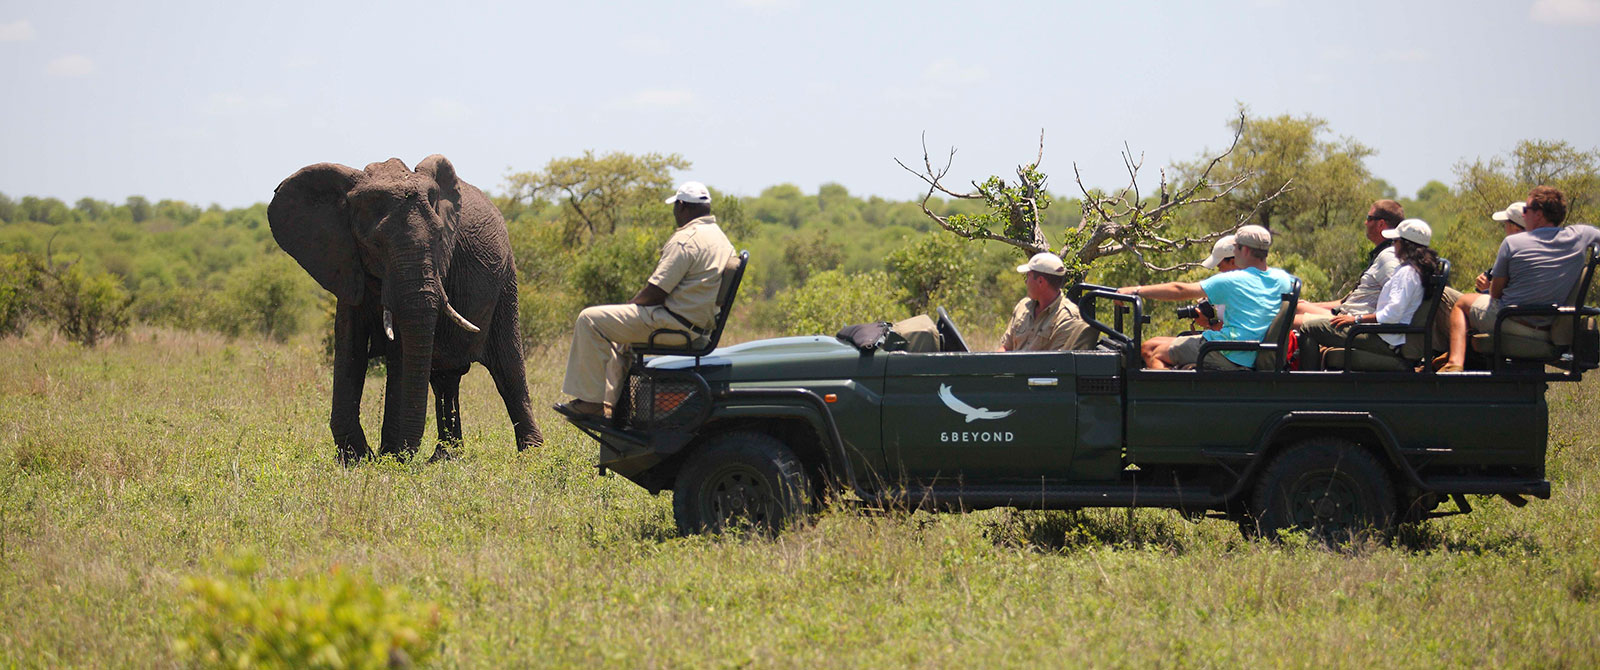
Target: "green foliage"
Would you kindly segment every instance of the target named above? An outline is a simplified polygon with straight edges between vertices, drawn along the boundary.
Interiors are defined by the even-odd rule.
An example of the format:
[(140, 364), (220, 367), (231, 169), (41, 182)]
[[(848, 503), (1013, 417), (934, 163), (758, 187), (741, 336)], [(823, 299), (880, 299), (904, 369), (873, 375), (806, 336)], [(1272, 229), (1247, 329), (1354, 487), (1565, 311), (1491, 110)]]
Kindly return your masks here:
[(834, 269), (840, 266), (844, 260), (845, 250), (844, 244), (822, 230), (815, 229), (808, 232), (800, 232), (787, 239), (784, 245), (781, 260), (789, 278), (789, 285), (803, 285), (809, 277), (816, 273)]
[(680, 155), (652, 153), (637, 155), (620, 152), (612, 152), (597, 156), (593, 151), (585, 151), (583, 156), (552, 159), (542, 171), (517, 173), (507, 176), (506, 187), (516, 201), (541, 199), (555, 202), (560, 209), (558, 217), (567, 240), (592, 239), (612, 234), (625, 226), (658, 221), (662, 218), (662, 201), (673, 190), (672, 171), (690, 169), (691, 163)]
[(231, 336), (250, 334), (283, 341), (300, 331), (306, 311), (310, 305), (314, 285), (304, 271), (287, 255), (276, 254), (241, 267), (227, 276), (221, 295), (209, 309), (211, 323), (218, 331)]
[(519, 324), (525, 351), (541, 345), (560, 345), (568, 340), (576, 314), (585, 306), (557, 286), (536, 286), (528, 284), (520, 284), (518, 294)]
[(82, 263), (73, 263), (63, 268), (55, 269), (39, 266), (39, 270), (44, 276), (43, 308), (62, 334), (70, 340), (88, 346), (93, 346), (105, 338), (121, 334), (129, 325), (129, 308), (132, 298), (122, 286), (120, 279), (109, 273), (87, 271)]
[(977, 263), (982, 251), (976, 246), (951, 235), (923, 235), (889, 254), (886, 259), (886, 264), (911, 311), (917, 313), (929, 311), (929, 298), (941, 288), (974, 286), (976, 278)]
[(833, 334), (846, 325), (882, 320), (895, 321), (911, 315), (905, 306), (908, 297), (885, 272), (847, 273), (837, 269), (814, 274), (802, 287), (785, 289), (758, 309), (755, 318), (758, 324), (786, 334)]
[(189, 597), (187, 631), (175, 641), (176, 650), (204, 668), (330, 668), (371, 669), (420, 666), (437, 653), (439, 636), (446, 630), (446, 615), (438, 604), (414, 601), (401, 587), (380, 587), (366, 578), (339, 569), (301, 579), (261, 581), (254, 578), (260, 562), (251, 555), (233, 559), (229, 574), (222, 577), (194, 576), (182, 580), (182, 591)]
[(571, 270), (570, 284), (578, 299), (586, 305), (624, 303), (643, 286), (658, 262), (660, 249), (670, 231), (662, 229), (633, 228), (598, 239), (580, 254)]
[(40, 299), (45, 285), (37, 263), (25, 254), (0, 254), (0, 337), (22, 335), (31, 316), (42, 310)]
[(976, 236), (1000, 235), (1013, 240), (1033, 241), (1035, 227), (1043, 224), (1043, 214), (1053, 202), (1045, 188), (1046, 177), (1034, 164), (1018, 168), (1018, 182), (1013, 184), (995, 175), (977, 185), (977, 190), (988, 210), (970, 214), (957, 213), (949, 217), (948, 222), (954, 229)]

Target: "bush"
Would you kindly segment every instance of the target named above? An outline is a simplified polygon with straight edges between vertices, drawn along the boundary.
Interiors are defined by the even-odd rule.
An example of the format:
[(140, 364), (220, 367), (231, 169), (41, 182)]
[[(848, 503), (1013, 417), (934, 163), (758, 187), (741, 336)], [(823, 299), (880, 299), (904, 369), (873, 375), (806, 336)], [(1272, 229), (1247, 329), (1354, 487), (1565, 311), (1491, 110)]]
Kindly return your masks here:
[(189, 596), (187, 633), (174, 642), (177, 650), (200, 666), (236, 668), (376, 668), (411, 667), (425, 663), (437, 650), (439, 634), (446, 628), (446, 615), (435, 602), (414, 602), (402, 588), (380, 588), (363, 577), (347, 575), (336, 567), (330, 574), (255, 584), (249, 579), (256, 569), (253, 558), (236, 559), (226, 578), (194, 577), (183, 579), (182, 590)]
[(39, 299), (43, 289), (43, 279), (36, 264), (28, 257), (22, 254), (0, 254), (0, 336), (21, 335), (26, 328), (29, 318), (40, 310)]
[(577, 293), (578, 300), (587, 305), (626, 303), (642, 286), (656, 267), (666, 231), (634, 227), (595, 240), (592, 246), (579, 256), (569, 275), (569, 284)]
[(879, 271), (849, 274), (835, 269), (813, 275), (804, 286), (782, 290), (770, 301), (757, 307), (755, 318), (758, 325), (792, 334), (833, 334), (846, 325), (884, 320), (895, 321), (909, 316), (904, 291), (894, 284), (887, 273)]
[(544, 344), (563, 342), (572, 329), (577, 312), (583, 307), (562, 289), (521, 284), (518, 293), (519, 324), (525, 352)]
[(211, 307), (211, 322), (219, 331), (231, 336), (255, 334), (281, 341), (301, 330), (305, 311), (310, 303), (309, 278), (288, 256), (276, 254), (232, 271), (225, 280), (223, 293)]
[(42, 270), (45, 277), (44, 309), (63, 335), (72, 341), (93, 347), (100, 340), (123, 333), (129, 324), (129, 309), (132, 299), (118, 277), (109, 273), (89, 273), (81, 263), (74, 263), (61, 270)]

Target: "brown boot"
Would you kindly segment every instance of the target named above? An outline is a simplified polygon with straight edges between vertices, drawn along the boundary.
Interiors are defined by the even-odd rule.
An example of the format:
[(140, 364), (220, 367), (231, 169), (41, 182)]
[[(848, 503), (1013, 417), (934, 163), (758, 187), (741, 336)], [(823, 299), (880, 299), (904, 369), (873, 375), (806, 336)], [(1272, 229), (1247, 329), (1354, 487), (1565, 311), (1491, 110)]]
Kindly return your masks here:
[(558, 404), (553, 407), (557, 412), (572, 418), (591, 417), (603, 417), (605, 411), (604, 404), (577, 399), (573, 399), (567, 403)]

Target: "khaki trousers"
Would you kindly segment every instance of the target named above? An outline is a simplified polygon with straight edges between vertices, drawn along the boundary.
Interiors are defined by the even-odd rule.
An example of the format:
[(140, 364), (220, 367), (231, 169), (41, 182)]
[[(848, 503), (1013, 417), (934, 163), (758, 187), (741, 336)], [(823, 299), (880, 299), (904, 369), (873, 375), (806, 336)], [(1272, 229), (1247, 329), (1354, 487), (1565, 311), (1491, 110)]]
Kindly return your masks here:
[(682, 330), (683, 326), (661, 306), (643, 306), (628, 304), (592, 306), (582, 310), (576, 320), (562, 392), (579, 400), (600, 403), (614, 403), (618, 396), (618, 389), (627, 366), (628, 345), (646, 342), (653, 331), (662, 328)]

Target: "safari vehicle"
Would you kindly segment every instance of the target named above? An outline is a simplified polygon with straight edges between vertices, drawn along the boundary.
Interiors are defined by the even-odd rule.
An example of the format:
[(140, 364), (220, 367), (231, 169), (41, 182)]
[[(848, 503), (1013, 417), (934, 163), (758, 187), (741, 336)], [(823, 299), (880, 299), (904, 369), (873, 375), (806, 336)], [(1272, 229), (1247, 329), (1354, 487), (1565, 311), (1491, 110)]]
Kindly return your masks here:
[[(1450, 374), (1429, 373), (1421, 355), (1411, 362), (1340, 360), (1337, 348), (1324, 362), (1354, 369), (1310, 372), (1287, 370), (1285, 345), (1298, 291), (1285, 295), (1277, 318), (1263, 343), (1208, 343), (1208, 347), (1256, 350), (1254, 370), (1143, 370), (1139, 350), (1146, 318), (1142, 298), (1080, 283), (1069, 293), (1101, 337), (1096, 350), (1037, 353), (970, 352), (956, 324), (939, 308), (940, 351), (923, 353), (862, 348), (828, 336), (783, 337), (716, 348), (723, 321), (708, 336), (682, 347), (644, 346), (610, 419), (568, 417), (600, 444), (599, 466), (656, 493), (672, 489), (675, 518), (682, 532), (716, 531), (739, 523), (774, 530), (801, 516), (831, 491), (875, 505), (936, 509), (1158, 507), (1234, 520), (1247, 536), (1298, 527), (1338, 538), (1368, 528), (1384, 533), (1398, 523), (1472, 511), (1466, 494), (1498, 495), (1516, 506), (1551, 495), (1545, 472), (1548, 383), (1577, 380), (1596, 365), (1595, 308), (1581, 305), (1600, 254), (1594, 251), (1572, 305), (1541, 308), (1571, 332), (1541, 360), (1496, 355), (1487, 371)], [(1357, 332), (1405, 332), (1410, 344), (1429, 335), (1433, 303), (1449, 274), (1432, 277), (1415, 326), (1357, 326)], [(724, 283), (723, 320), (744, 270), (742, 263)]]

